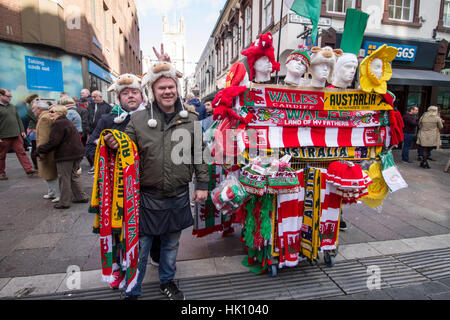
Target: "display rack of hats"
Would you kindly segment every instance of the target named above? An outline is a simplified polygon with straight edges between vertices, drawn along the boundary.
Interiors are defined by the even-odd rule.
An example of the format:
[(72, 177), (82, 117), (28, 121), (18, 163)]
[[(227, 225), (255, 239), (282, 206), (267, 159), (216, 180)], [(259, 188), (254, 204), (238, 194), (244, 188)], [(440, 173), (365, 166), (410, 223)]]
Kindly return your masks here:
[[(196, 207), (194, 234), (202, 237), (216, 231), (223, 231), (225, 235), (233, 231), (231, 225), (236, 222), (242, 226), (241, 240), (248, 254), (242, 262), (257, 274), (268, 271), (273, 277), (279, 268), (296, 266), (302, 259), (314, 263), (319, 262), (319, 252), (324, 252), (325, 261), (332, 267), (339, 243), (339, 227), (342, 205), (361, 201), (371, 207), (379, 207), (389, 192), (406, 186), (406, 182), (395, 189), (389, 187), (380, 157), (383, 153), (391, 160), (390, 148), (403, 140), (401, 118), (393, 107), (395, 98), (387, 89), (385, 84), (392, 74), (390, 63), (395, 57), (397, 49), (383, 45), (363, 60), (359, 67), (360, 89), (351, 89), (330, 75), (335, 67), (353, 66), (352, 81), (358, 66), (356, 54), (339, 49), (313, 47), (310, 51), (301, 46), (287, 58), (287, 63), (297, 62), (303, 65), (292, 72), (290, 82), (285, 85), (258, 83), (257, 79), (267, 78), (264, 74), (280, 69), (274, 58), (271, 33), (260, 36), (243, 54), (247, 56), (251, 75), (249, 79), (242, 63), (235, 63), (227, 77), (226, 86), (213, 101), (215, 122), (205, 134), (205, 142), (212, 151), (214, 162), (210, 167), (210, 195), (205, 203)], [(402, 180), (393, 163), (389, 159), (391, 175)], [(311, 74), (311, 82), (304, 87), (307, 73)], [(334, 74), (344, 75), (348, 70), (334, 70)], [(295, 77), (304, 77), (302, 82)], [(263, 68), (262, 63), (270, 63)], [(261, 63), (261, 57), (267, 58)], [(325, 88), (327, 82), (332, 84)]]

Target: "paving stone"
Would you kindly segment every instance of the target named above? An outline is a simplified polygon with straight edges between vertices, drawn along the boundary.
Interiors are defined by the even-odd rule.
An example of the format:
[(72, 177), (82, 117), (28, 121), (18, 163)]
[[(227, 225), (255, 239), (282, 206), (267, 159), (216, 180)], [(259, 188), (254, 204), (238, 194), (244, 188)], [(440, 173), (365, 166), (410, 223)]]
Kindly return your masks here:
[(380, 255), (380, 253), (376, 249), (365, 243), (360, 243), (362, 244), (356, 244), (344, 245), (339, 248), (339, 253), (346, 259), (355, 259), (374, 256)]
[(67, 234), (58, 244), (52, 251), (49, 256), (49, 259), (55, 260), (60, 259), (69, 259), (77, 257), (85, 257), (87, 258), (91, 248), (95, 245), (98, 239), (97, 235), (82, 236), (78, 236)]
[(369, 242), (368, 245), (372, 247), (376, 250), (382, 254), (388, 255), (391, 254), (402, 253), (414, 251), (414, 248), (411, 247), (405, 243), (402, 242), (398, 240), (388, 240), (386, 241)]
[(17, 249), (25, 249), (46, 248), (52, 248), (56, 246), (57, 244), (65, 234), (63, 233), (51, 233), (49, 234), (45, 234), (31, 235), (24, 239), (17, 247)]
[(358, 300), (392, 300), (392, 297), (388, 295), (385, 291), (380, 289), (380, 290), (375, 289), (370, 291), (353, 294), (353, 299)]
[(416, 251), (438, 249), (445, 247), (445, 242), (441, 242), (437, 239), (432, 237), (418, 237), (420, 238), (403, 239), (400, 241), (411, 247)]
[(40, 248), (38, 249), (33, 249), (15, 250), (0, 262), (0, 277), (14, 277), (32, 275), (36, 275), (36, 268), (40, 266), (45, 266), (48, 262), (48, 256), (52, 249), (48, 248)]
[(446, 293), (442, 293), (429, 295), (429, 298), (432, 300), (450, 300), (450, 292), (444, 292)]
[(421, 290), (419, 289), (420, 285), (415, 285), (413, 286), (409, 286), (398, 288), (391, 288), (383, 289), (383, 291), (393, 298), (395, 300), (429, 300), (429, 297)]
[(31, 294), (35, 295), (40, 294), (47, 294), (54, 293), (59, 286), (61, 282), (64, 278), (64, 274), (53, 274), (51, 275), (40, 275), (32, 277), (18, 277), (11, 279), (8, 283), (0, 292), (0, 297), (17, 297), (26, 296)]

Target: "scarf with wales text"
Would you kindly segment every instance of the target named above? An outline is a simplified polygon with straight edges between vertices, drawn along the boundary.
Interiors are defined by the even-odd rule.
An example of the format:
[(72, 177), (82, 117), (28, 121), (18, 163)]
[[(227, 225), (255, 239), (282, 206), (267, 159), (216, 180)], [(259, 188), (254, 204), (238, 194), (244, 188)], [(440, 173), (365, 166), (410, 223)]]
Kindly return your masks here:
[[(127, 287), (126, 293), (132, 289), (137, 280), (138, 250), (139, 200), (139, 157), (136, 145), (130, 139), (126, 134), (118, 130), (105, 129), (100, 135), (95, 156), (95, 171), (93, 188), (89, 212), (96, 213), (94, 225), (94, 233), (100, 233), (102, 272), (102, 280), (110, 283), (114, 281), (113, 272), (113, 265), (119, 265), (121, 272), (125, 273), (125, 279)], [(110, 132), (120, 144), (117, 152), (108, 148), (104, 140), (104, 136)], [(114, 240), (119, 237), (119, 241)]]

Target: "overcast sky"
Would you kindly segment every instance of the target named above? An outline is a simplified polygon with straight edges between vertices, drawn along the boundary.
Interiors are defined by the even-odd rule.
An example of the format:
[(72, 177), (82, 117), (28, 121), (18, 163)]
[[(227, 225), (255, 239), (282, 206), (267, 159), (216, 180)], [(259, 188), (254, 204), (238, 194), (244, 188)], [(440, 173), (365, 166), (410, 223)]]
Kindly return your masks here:
[(162, 39), (162, 19), (163, 15), (167, 16), (171, 24), (178, 23), (179, 17), (182, 15), (184, 19), (186, 31), (186, 58), (188, 62), (197, 62), (209, 38), (217, 20), (220, 11), (227, 0), (136, 0), (137, 7), (139, 16), (141, 49), (144, 56), (149, 54), (153, 60), (155, 57), (152, 49), (152, 45), (159, 50)]

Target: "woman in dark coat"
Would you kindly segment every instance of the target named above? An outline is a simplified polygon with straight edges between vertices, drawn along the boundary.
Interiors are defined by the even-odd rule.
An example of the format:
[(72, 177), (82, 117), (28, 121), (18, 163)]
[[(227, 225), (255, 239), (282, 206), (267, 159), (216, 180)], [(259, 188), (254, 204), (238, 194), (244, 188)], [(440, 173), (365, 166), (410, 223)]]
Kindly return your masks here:
[(87, 195), (82, 189), (77, 172), (81, 161), (84, 155), (84, 148), (80, 139), (79, 133), (71, 121), (66, 118), (67, 108), (61, 105), (53, 105), (50, 109), (50, 115), (53, 121), (50, 133), (50, 137), (48, 142), (39, 146), (37, 150), (39, 154), (46, 154), (54, 150), (54, 156), (56, 163), (59, 180), (60, 190), (60, 202), (53, 207), (57, 209), (66, 209), (70, 207), (71, 193), (74, 197), (73, 203), (87, 203), (89, 199)]

